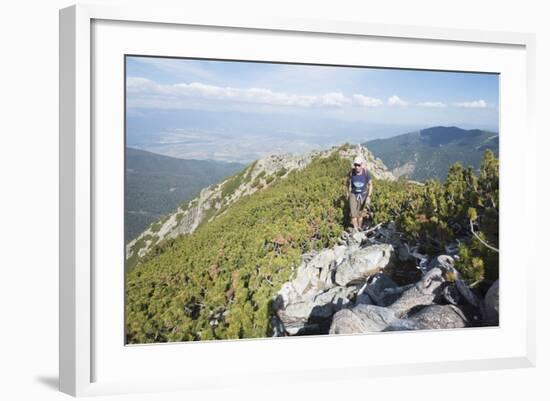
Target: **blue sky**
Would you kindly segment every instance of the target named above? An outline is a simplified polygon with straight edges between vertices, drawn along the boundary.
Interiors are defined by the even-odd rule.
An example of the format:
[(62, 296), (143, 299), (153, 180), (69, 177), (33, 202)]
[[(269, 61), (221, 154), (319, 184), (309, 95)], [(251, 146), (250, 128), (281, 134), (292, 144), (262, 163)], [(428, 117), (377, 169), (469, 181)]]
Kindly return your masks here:
[[(164, 124), (160, 116), (169, 113), (189, 116), (192, 110), (208, 113), (206, 118), (216, 129), (203, 122), (199, 125), (203, 131), (215, 136), (220, 130), (237, 138), (242, 134), (238, 127), (231, 132), (224, 128), (224, 120), (231, 113), (260, 121), (276, 116), (279, 129), (293, 132), (297, 141), (304, 135), (310, 138), (304, 141), (317, 148), (338, 142), (366, 140), (401, 133), (401, 129), (424, 128), (436, 125), (452, 125), (464, 128), (478, 128), (498, 131), (498, 74), (445, 72), (264, 63), (139, 57), (127, 57), (127, 115), (129, 120), (140, 117), (157, 121), (156, 126), (150, 124), (149, 141), (155, 142), (154, 130), (163, 143), (162, 152), (170, 154), (165, 135), (170, 131), (172, 136), (168, 142), (174, 142), (174, 131), (184, 132), (197, 131), (190, 118), (171, 119), (171, 126)], [(320, 135), (318, 142), (311, 139), (317, 132), (305, 122), (329, 118), (336, 128), (340, 120), (350, 134), (346, 137), (337, 127), (329, 141), (330, 132)], [(260, 137), (273, 134), (273, 128), (265, 125), (265, 133), (257, 132)], [(294, 120), (292, 130), (285, 127), (285, 118)], [(361, 130), (346, 128), (355, 123), (365, 129)], [(149, 143), (142, 142), (141, 148), (154, 147)], [(295, 119), (304, 121), (297, 130)], [(396, 127), (393, 131), (376, 127)], [(127, 133), (131, 145), (133, 131)], [(207, 157), (209, 152), (203, 152), (198, 156)]]

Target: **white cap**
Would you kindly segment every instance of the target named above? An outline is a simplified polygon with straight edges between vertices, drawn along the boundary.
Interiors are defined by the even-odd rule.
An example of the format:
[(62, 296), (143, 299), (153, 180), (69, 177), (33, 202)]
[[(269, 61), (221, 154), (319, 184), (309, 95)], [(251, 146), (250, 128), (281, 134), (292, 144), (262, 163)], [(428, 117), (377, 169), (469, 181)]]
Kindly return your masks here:
[(363, 162), (362, 158), (358, 157), (356, 157), (353, 162), (353, 164), (361, 164), (362, 166)]

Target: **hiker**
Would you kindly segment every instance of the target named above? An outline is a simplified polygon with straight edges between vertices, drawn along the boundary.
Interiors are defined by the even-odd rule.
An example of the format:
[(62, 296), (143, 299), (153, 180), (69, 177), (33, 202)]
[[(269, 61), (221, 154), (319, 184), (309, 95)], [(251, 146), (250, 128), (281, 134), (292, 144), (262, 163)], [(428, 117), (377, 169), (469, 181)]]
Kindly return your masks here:
[(362, 227), (364, 215), (368, 213), (365, 209), (366, 206), (370, 210), (370, 196), (372, 192), (372, 181), (370, 173), (363, 164), (363, 160), (357, 156), (353, 162), (353, 167), (349, 173), (346, 185), (346, 196), (349, 202), (351, 221), (355, 232), (360, 231)]

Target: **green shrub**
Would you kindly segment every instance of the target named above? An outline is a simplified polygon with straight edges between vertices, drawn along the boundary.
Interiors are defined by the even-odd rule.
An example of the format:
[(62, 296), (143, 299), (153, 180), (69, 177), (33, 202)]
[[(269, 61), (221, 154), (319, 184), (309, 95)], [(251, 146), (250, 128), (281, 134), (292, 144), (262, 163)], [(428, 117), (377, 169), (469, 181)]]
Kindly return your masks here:
[[(286, 179), (275, 182), (270, 188), (240, 199), (212, 222), (201, 226), (191, 235), (183, 236), (169, 242), (164, 241), (153, 248), (153, 252), (129, 273), (126, 286), (127, 338), (130, 343), (199, 340), (206, 339), (264, 337), (270, 333), (269, 302), (272, 296), (289, 277), (292, 267), (299, 263), (302, 252), (334, 245), (342, 230), (344, 200), (342, 191), (348, 162), (336, 156), (317, 160), (300, 173), (291, 172)], [(210, 325), (210, 314), (220, 310), (225, 312), (223, 319), (215, 326)], [(209, 269), (214, 264), (220, 267), (216, 279), (212, 279)]]
[(229, 195), (233, 194), (236, 190), (244, 181), (244, 177), (249, 175), (251, 170), (252, 169), (248, 168), (243, 169), (243, 170), (227, 179), (227, 181), (223, 185), (221, 193), (221, 197), (224, 198)]
[(444, 183), (434, 180), (427, 180), (424, 185), (408, 184), (401, 181), (394, 182), (375, 180), (373, 190), (373, 207), (375, 223), (394, 220), (398, 228), (410, 242), (420, 244), (421, 250), (433, 256), (445, 252), (445, 247), (459, 237), (464, 237), (468, 239), (461, 247), (461, 259), (457, 264), (458, 270), (472, 283), (481, 279), (496, 280), (498, 276), (498, 253), (483, 244), (471, 234), (470, 221), (472, 221), (476, 233), (485, 242), (498, 249), (498, 231), (499, 223), (498, 161), (489, 149), (484, 154), (479, 177), (475, 176), (471, 167), (464, 168), (458, 163), (452, 165)]
[[(208, 224), (203, 224), (192, 234), (162, 241), (128, 273), (126, 283), (126, 329), (128, 343), (139, 343), (261, 337), (270, 336), (271, 299), (301, 260), (301, 253), (333, 246), (349, 221), (347, 202), (344, 196), (346, 174), (349, 169), (349, 160), (341, 159), (335, 151), (330, 157), (316, 159), (302, 171), (292, 171), (283, 179), (275, 181), (272, 186), (238, 200)], [(446, 183), (433, 180), (419, 185), (400, 180), (394, 182), (375, 180), (371, 204), (375, 223), (394, 221), (399, 231), (412, 243), (420, 244), (421, 250), (434, 255), (444, 252), (444, 248), (459, 235), (469, 239), (460, 247), (458, 269), (469, 282), (498, 279), (498, 253), (490, 250), (470, 234), (470, 219), (476, 219), (473, 223), (478, 235), (492, 245), (498, 248), (498, 160), (490, 153), (486, 153), (479, 178), (474, 176), (471, 169), (455, 165), (450, 168)], [(229, 193), (241, 176), (232, 177), (231, 185), (223, 188)]]

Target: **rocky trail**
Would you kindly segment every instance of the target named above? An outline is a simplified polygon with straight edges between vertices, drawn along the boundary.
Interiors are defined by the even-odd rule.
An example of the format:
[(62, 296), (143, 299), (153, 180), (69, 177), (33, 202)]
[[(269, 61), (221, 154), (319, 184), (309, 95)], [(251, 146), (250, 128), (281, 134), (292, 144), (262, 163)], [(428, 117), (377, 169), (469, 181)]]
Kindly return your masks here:
[(497, 279), (486, 292), (468, 286), (454, 266), (454, 261), (458, 258), (455, 247), (446, 248), (447, 253), (432, 258), (422, 254), (403, 240), (392, 222), (350, 235), (344, 231), (336, 246), (303, 255), (303, 262), (293, 273), (292, 279), (284, 283), (274, 298), (272, 324), (275, 336), (287, 336), (321, 334), (345, 334), (401, 330), (440, 329), (498, 325), (499, 317), (499, 285)]

